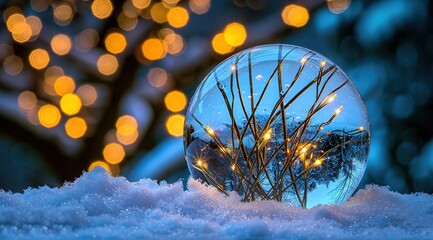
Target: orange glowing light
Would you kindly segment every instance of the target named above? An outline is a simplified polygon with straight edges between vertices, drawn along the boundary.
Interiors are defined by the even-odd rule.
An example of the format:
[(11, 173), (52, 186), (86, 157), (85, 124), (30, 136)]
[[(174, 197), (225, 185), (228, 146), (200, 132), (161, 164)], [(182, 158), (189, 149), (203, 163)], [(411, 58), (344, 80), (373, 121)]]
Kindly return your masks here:
[(138, 137), (138, 132), (137, 128), (138, 126), (137, 122), (135, 118), (129, 115), (124, 115), (120, 117), (119, 118), (116, 123), (116, 134), (117, 140), (121, 143), (125, 145), (128, 145), (134, 143)]
[(118, 54), (122, 52), (123, 52), (127, 45), (127, 42), (125, 37), (123, 34), (116, 32), (115, 32), (108, 34), (104, 41), (106, 49), (110, 52), (114, 54)]
[(56, 94), (60, 96), (63, 96), (74, 91), (75, 87), (75, 83), (74, 79), (68, 76), (61, 76), (57, 78), (54, 83), (54, 89)]
[(109, 0), (94, 0), (91, 6), (91, 9), (94, 16), (99, 19), (103, 19), (108, 18), (111, 14), (113, 10), (113, 6), (111, 1)]
[(187, 24), (189, 20), (189, 16), (188, 12), (185, 8), (181, 7), (175, 7), (173, 8), (172, 8), (168, 11), (167, 16), (168, 23), (172, 26), (176, 28), (181, 28), (187, 25)]
[(8, 30), (12, 33), (18, 33), (23, 31), (23, 25), (19, 25), (27, 22), (24, 16), (20, 13), (14, 13), (8, 17), (6, 23)]
[(77, 94), (80, 98), (84, 106), (89, 106), (93, 105), (96, 101), (98, 96), (97, 91), (95, 87), (89, 84), (85, 84), (85, 85), (79, 87), (77, 91)]
[(178, 114), (174, 114), (168, 118), (165, 124), (167, 132), (171, 135), (175, 137), (178, 137), (183, 136), (183, 130), (184, 122), (185, 118), (184, 115)]
[(185, 94), (179, 91), (175, 90), (170, 92), (165, 96), (164, 101), (166, 107), (169, 111), (176, 112), (182, 111), (185, 107), (187, 102), (187, 99)]
[(189, 6), (192, 12), (193, 12), (200, 15), (203, 14), (204, 14), (209, 11), (211, 4), (210, 0), (190, 0), (189, 2)]
[(72, 45), (70, 37), (64, 34), (56, 34), (51, 40), (51, 47), (54, 53), (55, 53), (60, 56), (66, 55), (71, 49)]
[(50, 60), (50, 58), (48, 53), (46, 50), (42, 49), (39, 48), (32, 51), (29, 56), (29, 61), (31, 66), (36, 69), (41, 69), (45, 68), (48, 64)]
[(212, 40), (212, 46), (215, 52), (221, 54), (227, 54), (233, 51), (234, 49), (234, 47), (227, 43), (224, 37), (224, 34), (222, 33), (217, 33)]
[(20, 93), (18, 97), (18, 104), (20, 108), (27, 111), (35, 108), (36, 104), (37, 104), (37, 100), (36, 96), (33, 92), (29, 91), (25, 91), (21, 93)]
[(163, 42), (162, 40), (155, 38), (150, 38), (145, 41), (142, 45), (141, 49), (143, 54), (147, 59), (152, 60), (152, 61), (161, 59), (165, 57), (166, 53)]
[(105, 54), (101, 56), (100, 57), (97, 62), (97, 68), (100, 73), (107, 76), (112, 75), (117, 71), (118, 67), (119, 67), (118, 62), (116, 57), (110, 54)]
[(245, 41), (247, 37), (247, 32), (245, 28), (242, 24), (236, 22), (228, 24), (225, 28), (223, 32), (225, 41), (230, 45), (234, 47), (237, 47), (242, 45)]
[(16, 76), (16, 75), (20, 74), (23, 68), (23, 63), (20, 57), (19, 57), (15, 55), (11, 55), (6, 58), (3, 63), (3, 66), (6, 73), (12, 76)]
[(94, 168), (98, 167), (102, 167), (106, 172), (111, 174), (112, 173), (110, 167), (106, 162), (102, 161), (95, 161), (93, 162), (89, 165), (88, 170), (89, 172), (93, 170)]
[(137, 129), (138, 125), (136, 120), (133, 116), (129, 115), (124, 115), (120, 117), (119, 117), (117, 121), (116, 122), (116, 129), (118, 129), (122, 127), (123, 126), (128, 125), (135, 129)]
[(32, 30), (29, 24), (26, 23), (28, 22), (21, 22), (16, 24), (15, 23), (12, 33), (12, 37), (15, 41), (19, 43), (23, 43), (29, 41), (32, 35)]
[(307, 24), (307, 23), (309, 19), (309, 14), (308, 10), (304, 7), (299, 5), (291, 4), (290, 4), (283, 9), (281, 16), (285, 24), (290, 25), (288, 26), (298, 27), (296, 28), (302, 27)]
[(73, 115), (77, 114), (80, 110), (82, 106), (81, 100), (80, 99), (76, 94), (68, 93), (63, 96), (60, 101), (60, 107), (61, 109), (65, 114), (70, 116)]
[(80, 138), (84, 136), (87, 130), (87, 125), (84, 119), (83, 119), (79, 117), (75, 117), (68, 119), (65, 125), (65, 130), (67, 135), (70, 137), (75, 139)]
[(48, 104), (41, 107), (38, 112), (38, 118), (41, 125), (47, 128), (52, 128), (56, 126), (59, 122), (61, 118), (61, 115), (59, 110), (56, 106), (49, 104)]
[(152, 6), (150, 11), (151, 17), (156, 23), (165, 23), (167, 20), (167, 14), (169, 10), (166, 8), (164, 6), (161, 2), (157, 2), (159, 3), (156, 3)]
[(125, 152), (123, 148), (120, 144), (114, 143), (110, 143), (104, 147), (103, 152), (104, 159), (108, 162), (112, 164), (117, 164), (121, 162), (124, 158), (125, 156)]
[(132, 3), (134, 7), (141, 10), (146, 8), (150, 5), (151, 1), (152, 0), (132, 0)]

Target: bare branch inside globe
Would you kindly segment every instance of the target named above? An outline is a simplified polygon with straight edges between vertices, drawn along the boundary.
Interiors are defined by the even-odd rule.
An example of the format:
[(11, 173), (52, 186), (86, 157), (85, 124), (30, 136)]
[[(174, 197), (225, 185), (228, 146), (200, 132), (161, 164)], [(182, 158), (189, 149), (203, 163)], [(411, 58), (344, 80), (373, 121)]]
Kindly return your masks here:
[(207, 182), (226, 194), (235, 191), (241, 195), (245, 202), (260, 199), (270, 199), (308, 208), (321, 204), (338, 204), (349, 198), (358, 185), (366, 168), (370, 137), (367, 113), (363, 102), (354, 84), (340, 68), (323, 56), (311, 50), (291, 45), (264, 45), (245, 50), (227, 59), (211, 71), (198, 87), (192, 98), (186, 113), (184, 141), (187, 164), (193, 177)]

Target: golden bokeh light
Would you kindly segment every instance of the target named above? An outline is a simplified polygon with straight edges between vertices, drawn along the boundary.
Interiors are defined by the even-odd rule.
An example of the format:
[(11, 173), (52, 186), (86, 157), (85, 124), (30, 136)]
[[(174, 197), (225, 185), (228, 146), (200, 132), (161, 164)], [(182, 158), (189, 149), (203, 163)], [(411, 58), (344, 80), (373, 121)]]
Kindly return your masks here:
[(100, 73), (107, 76), (112, 75), (117, 71), (118, 67), (119, 67), (118, 62), (116, 57), (110, 54), (105, 54), (101, 56), (100, 56), (98, 60), (97, 61), (97, 68)]
[(16, 76), (16, 75), (20, 74), (24, 66), (23, 63), (22, 59), (18, 56), (14, 55), (11, 55), (6, 58), (3, 63), (3, 66), (6, 73), (12, 76)]
[(136, 120), (133, 116), (129, 115), (124, 115), (120, 117), (119, 117), (115, 125), (117, 130), (123, 126), (128, 125), (133, 127), (131, 128), (137, 129), (138, 125)]
[(75, 12), (74, 5), (73, 6), (71, 2), (65, 2), (61, 4), (59, 4), (54, 6), (54, 19), (57, 24), (61, 26), (65, 26), (69, 24), (72, 20), (73, 16)]
[(127, 43), (126, 39), (124, 35), (118, 32), (113, 32), (106, 36), (104, 43), (107, 50), (112, 53), (114, 54), (118, 54), (122, 52), (123, 52), (127, 45)]
[[(137, 130), (135, 130), (128, 134), (123, 134), (119, 131), (116, 131), (116, 137), (118, 141), (124, 145), (129, 145), (134, 143), (138, 138), (139, 134)], [(126, 130), (121, 130), (124, 131)], [(125, 128), (124, 126), (123, 128)]]
[(52, 38), (50, 43), (52, 48), (53, 52), (60, 56), (66, 55), (71, 49), (72, 45), (70, 37), (64, 34), (57, 34)]
[(189, 6), (192, 12), (193, 12), (200, 15), (205, 13), (208, 12), (211, 5), (211, 1), (209, 0), (190, 0), (189, 2)]
[(150, 11), (151, 17), (156, 23), (165, 23), (167, 20), (167, 14), (169, 10), (160, 2), (153, 4)]
[(161, 1), (164, 6), (169, 9), (172, 8), (176, 7), (176, 6), (179, 2), (181, 0), (163, 0)]
[(309, 14), (308, 10), (304, 7), (299, 5), (291, 4), (290, 4), (283, 9), (281, 16), (285, 24), (290, 25), (288, 26), (298, 27), (296, 28), (302, 27), (307, 24), (307, 23), (309, 19)]
[(127, 15), (123, 12), (122, 12), (118, 15), (117, 20), (118, 26), (122, 29), (126, 31), (130, 31), (135, 29), (138, 23), (138, 18), (136, 17), (131, 17), (133, 18), (126, 16)]
[(32, 35), (32, 30), (31, 26), (27, 23), (26, 18), (20, 13), (13, 13), (7, 18), (6, 25), (8, 29), (12, 34), (12, 38), (17, 42), (22, 43), (29, 41)]
[(112, 173), (110, 167), (106, 162), (102, 161), (95, 161), (93, 162), (89, 165), (88, 170), (89, 172), (93, 170), (94, 168), (98, 167), (102, 167), (106, 172), (111, 174)]
[(167, 132), (172, 136), (177, 137), (183, 136), (183, 130), (185, 118), (184, 115), (178, 114), (174, 114), (168, 118), (165, 124)]
[(225, 41), (230, 45), (234, 47), (236, 47), (240, 46), (244, 43), (247, 38), (247, 32), (245, 28), (242, 24), (236, 22), (228, 24), (225, 28), (223, 33)]
[(60, 96), (63, 96), (74, 91), (75, 87), (75, 82), (73, 78), (69, 76), (61, 76), (57, 78), (56, 79), (53, 86), (54, 86), (55, 93)]
[(73, 115), (77, 114), (80, 110), (82, 106), (81, 100), (80, 99), (76, 94), (68, 93), (63, 96), (60, 101), (60, 107), (63, 113), (70, 116)]
[(212, 46), (215, 52), (221, 54), (227, 54), (233, 51), (234, 49), (234, 47), (227, 43), (224, 37), (224, 34), (222, 33), (217, 33), (212, 40)]
[(55, 106), (50, 104), (46, 104), (39, 109), (38, 114), (39, 123), (43, 126), (47, 128), (52, 128), (58, 125), (59, 122), (61, 118), (61, 115), (59, 109)]
[(153, 86), (153, 87), (160, 88), (165, 86), (169, 80), (167, 72), (164, 69), (157, 67), (150, 69), (147, 76), (149, 84)]
[(330, 11), (334, 13), (335, 14), (339, 14), (343, 12), (350, 6), (351, 2), (351, 0), (327, 0), (327, 5)]
[(109, 0), (94, 0), (91, 6), (91, 9), (94, 16), (99, 19), (103, 19), (108, 18), (111, 14), (113, 10), (113, 6), (111, 1)]
[(164, 46), (164, 44), (162, 40), (155, 38), (151, 38), (144, 41), (144, 42), (141, 47), (142, 52), (144, 57), (152, 61), (161, 59), (165, 57), (166, 53)]
[(146, 8), (150, 5), (151, 1), (152, 0), (132, 0), (132, 3), (134, 7), (141, 10)]
[(96, 101), (98, 96), (97, 91), (95, 87), (89, 84), (85, 84), (85, 85), (79, 87), (77, 91), (77, 94), (80, 98), (84, 106), (89, 106), (93, 105)]
[(124, 158), (125, 156), (125, 152), (123, 148), (120, 144), (116, 143), (110, 143), (105, 146), (103, 150), (103, 154), (105, 161), (106, 161), (112, 164), (117, 164), (121, 162)]
[(165, 96), (164, 101), (166, 107), (169, 111), (176, 112), (182, 111), (185, 107), (187, 103), (187, 99), (185, 94), (182, 92), (175, 90), (170, 92)]
[(184, 42), (181, 36), (177, 34), (173, 33), (172, 34), (168, 34), (164, 39), (164, 46), (167, 53), (174, 55), (181, 53), (184, 47)]
[(30, 65), (34, 68), (39, 70), (45, 68), (48, 64), (50, 60), (50, 58), (48, 53), (46, 50), (38, 48), (34, 50), (30, 53), (29, 58)]
[(138, 126), (137, 122), (135, 118), (129, 115), (124, 115), (120, 117), (119, 117), (117, 121), (116, 122), (116, 134), (117, 140), (121, 143), (125, 145), (128, 145), (134, 143), (138, 137), (138, 129), (137, 131)]
[(7, 18), (6, 26), (11, 33), (17, 33), (23, 31), (23, 29), (20, 29), (23, 27), (22, 23), (26, 23), (26, 20), (24, 16), (20, 13), (15, 13), (11, 15)]
[(87, 125), (86, 121), (82, 118), (78, 117), (74, 117), (69, 119), (68, 119), (66, 123), (65, 124), (65, 128), (66, 134), (70, 137), (74, 139), (80, 138), (84, 136), (87, 130)]
[(174, 7), (169, 10), (167, 14), (167, 20), (169, 24), (173, 27), (177, 28), (181, 28), (187, 25), (187, 24), (189, 20), (189, 16), (188, 12), (185, 8), (181, 7)]
[(97, 31), (91, 28), (87, 28), (89, 29), (86, 29), (81, 32), (74, 38), (75, 46), (78, 50), (82, 52), (86, 52), (90, 50), (97, 45), (97, 44), (99, 40), (99, 35)]
[(35, 108), (35, 107), (37, 103), (37, 98), (35, 94), (33, 92), (29, 91), (25, 91), (21, 93), (20, 93), (18, 97), (18, 104), (20, 108), (26, 111), (28, 111)]

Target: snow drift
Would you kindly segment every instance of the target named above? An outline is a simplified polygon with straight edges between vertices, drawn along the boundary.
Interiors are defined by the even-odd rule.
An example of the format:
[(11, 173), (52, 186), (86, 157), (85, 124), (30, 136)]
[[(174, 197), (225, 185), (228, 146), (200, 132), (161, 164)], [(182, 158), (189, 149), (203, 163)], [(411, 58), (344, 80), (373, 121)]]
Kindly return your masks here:
[(433, 236), (433, 196), (421, 193), (405, 195), (390, 191), (387, 187), (371, 186), (359, 191), (347, 202), (339, 206), (319, 206), (308, 210), (270, 201), (259, 201), (247, 203), (240, 202), (238, 196), (225, 197), (214, 188), (206, 186), (194, 180), (189, 180), (186, 192), (181, 183), (171, 184), (159, 184), (152, 180), (144, 179), (138, 182), (130, 182), (122, 177), (112, 177), (103, 170), (98, 168), (90, 172), (84, 174), (73, 183), (68, 183), (60, 188), (43, 187), (36, 189), (28, 189), (23, 193), (13, 193), (0, 191), (0, 239), (79, 239), (86, 238), (133, 239), (247, 239), (275, 238), (282, 239), (307, 238), (311, 239), (328, 238), (429, 238)]

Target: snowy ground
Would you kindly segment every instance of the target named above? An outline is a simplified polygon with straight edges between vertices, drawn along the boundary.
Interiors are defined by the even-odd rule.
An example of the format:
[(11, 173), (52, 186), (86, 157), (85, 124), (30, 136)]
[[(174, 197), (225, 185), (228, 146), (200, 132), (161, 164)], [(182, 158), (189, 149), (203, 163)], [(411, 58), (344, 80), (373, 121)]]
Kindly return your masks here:
[(259, 201), (248, 203), (241, 203), (237, 196), (225, 197), (213, 188), (207, 187), (193, 180), (188, 181), (188, 190), (184, 191), (181, 183), (173, 184), (158, 184), (151, 180), (145, 179), (138, 182), (130, 182), (121, 177), (114, 178), (108, 175), (101, 169), (97, 168), (93, 171), (85, 174), (75, 181), (60, 188), (51, 188), (27, 189), (23, 194), (0, 192), (0, 239), (87, 239), (91, 238), (126, 239), (259, 239), (277, 238), (282, 239), (305, 238), (315, 239), (324, 238), (359, 238), (378, 239), (405, 238), (418, 239), (433, 238), (433, 196), (425, 194), (404, 195), (390, 191), (386, 187), (370, 186), (360, 191), (347, 202), (339, 206), (321, 206), (308, 210), (293, 207), (280, 203), (268, 201)]

